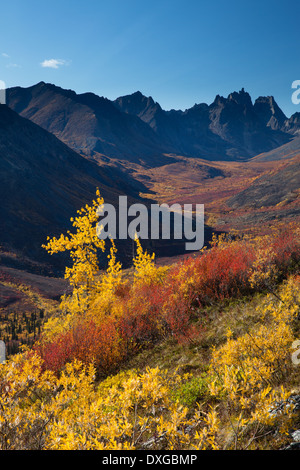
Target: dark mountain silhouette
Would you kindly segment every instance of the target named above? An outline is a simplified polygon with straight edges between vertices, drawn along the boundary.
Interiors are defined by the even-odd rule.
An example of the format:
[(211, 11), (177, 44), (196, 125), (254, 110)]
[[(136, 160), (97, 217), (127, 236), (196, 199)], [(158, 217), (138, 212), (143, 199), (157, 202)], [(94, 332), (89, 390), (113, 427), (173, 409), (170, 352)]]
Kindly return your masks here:
[[(271, 150), (258, 155), (253, 160), (260, 161), (272, 161), (284, 159), (288, 159), (298, 155), (300, 152), (300, 113), (298, 112), (294, 113), (289, 119), (284, 119), (284, 115), (278, 107), (275, 106), (271, 108), (275, 111), (271, 116), (265, 107), (265, 111), (266, 121), (268, 121), (267, 125), (274, 126), (278, 128), (280, 126), (281, 130), (286, 134), (291, 136), (291, 139), (286, 143), (275, 148)], [(272, 97), (267, 97), (272, 99)], [(261, 108), (262, 101), (260, 105)]]
[[(119, 195), (128, 195), (128, 206), (134, 203), (142, 203), (147, 206), (154, 202), (140, 197), (140, 192), (150, 192), (144, 185), (114, 166), (101, 166), (83, 156), (76, 153), (52, 134), (27, 119), (22, 117), (5, 105), (0, 105), (0, 196), (1, 200), (0, 215), (0, 252), (1, 264), (38, 272), (62, 274), (64, 267), (69, 260), (68, 255), (51, 256), (40, 246), (46, 242), (47, 236), (56, 237), (72, 228), (70, 220), (83, 205), (88, 204), (95, 198), (96, 189), (98, 186), (105, 202), (114, 205), (118, 218)], [(170, 256), (185, 252), (185, 240), (158, 240), (154, 242), (150, 240), (142, 243), (149, 251), (154, 250), (158, 256)], [(133, 240), (117, 240), (118, 257), (125, 267), (131, 266), (133, 251)], [(108, 253), (99, 253), (105, 266)], [(205, 237), (211, 237), (211, 230), (206, 226)], [(18, 258), (11, 258), (11, 254), (15, 254)]]
[(269, 127), (274, 130), (283, 130), (283, 127), (287, 119), (286, 115), (282, 111), (277, 104), (273, 96), (261, 97), (257, 98), (255, 102), (253, 107), (255, 112), (260, 116), (260, 120), (264, 123), (265, 126)]
[(24, 117), (31, 120), (43, 128), (52, 133), (74, 150), (88, 156), (97, 159), (104, 157), (119, 159), (124, 159), (128, 161), (142, 163), (149, 161), (153, 164), (164, 159), (163, 153), (166, 149), (162, 145), (153, 130), (140, 119), (135, 116), (120, 112), (110, 100), (91, 93), (77, 94), (73, 91), (40, 82), (36, 85), (28, 88), (22, 88), (18, 87), (7, 90), (7, 105)]
[(21, 117), (5, 105), (0, 105), (0, 196), (1, 200), (0, 215), (0, 246), (7, 251), (19, 252), (23, 255), (34, 260), (45, 260), (51, 264), (53, 258), (49, 256), (41, 246), (46, 240), (47, 235), (58, 236), (70, 228), (70, 218), (86, 203), (90, 203), (95, 197), (96, 190), (98, 186), (106, 202), (116, 203), (119, 194), (125, 194), (129, 196), (129, 200), (134, 201), (140, 200), (138, 195), (143, 186), (115, 168), (105, 167), (105, 169), (76, 153), (54, 136), (30, 121)]
[(178, 110), (165, 111), (150, 97), (146, 97), (140, 92), (118, 98), (114, 101), (89, 93), (80, 94), (42, 82), (29, 88), (16, 87), (7, 90), (7, 104), (14, 110), (55, 135), (74, 150), (91, 158), (104, 161), (108, 158), (117, 160), (127, 167), (132, 163), (150, 167), (169, 163), (170, 159), (165, 154), (172, 155), (174, 159), (178, 155), (214, 160), (243, 161), (264, 152), (270, 151), (291, 141), (294, 137), (298, 123), (297, 117), (287, 119), (276, 103), (273, 97), (259, 97), (253, 104), (250, 96), (244, 89), (229, 94), (227, 98), (217, 95), (212, 104), (198, 104), (184, 111)]
[[(299, 187), (300, 113), (287, 118), (272, 96), (260, 97), (253, 102), (250, 96), (244, 89), (229, 94), (227, 98), (217, 95), (212, 104), (195, 104), (191, 109), (166, 111), (150, 97), (146, 97), (140, 92), (118, 98), (114, 102), (91, 93), (79, 94), (43, 82), (28, 88), (15, 87), (7, 90), (7, 103), (16, 113), (2, 106), (2, 119), (0, 123), (1, 177), (1, 194), (3, 200), (1, 227), (8, 226), (8, 230), (1, 228), (0, 242), (21, 250), (31, 256), (41, 256), (39, 247), (45, 236), (61, 233), (68, 219), (81, 204), (93, 198), (96, 186), (100, 187), (107, 202), (113, 200), (120, 191), (137, 199), (139, 191), (150, 192), (131, 178), (131, 172), (137, 170), (136, 175), (142, 176), (143, 167), (150, 169), (175, 162), (178, 173), (183, 158), (201, 158), (201, 165), (206, 160), (215, 161), (242, 162), (248, 160), (262, 162), (275, 162), (273, 171), (254, 181), (249, 188), (245, 189), (227, 202), (234, 210), (245, 207), (261, 208), (293, 201)], [(177, 254), (178, 246), (157, 246), (153, 248), (163, 253), (168, 248)], [(126, 170), (126, 175), (118, 167)], [(281, 162), (277, 169), (276, 161)], [(147, 182), (146, 177), (139, 180)]]
[(299, 134), (300, 130), (300, 114), (299, 112), (295, 112), (288, 120), (285, 121), (283, 126), (282, 129), (286, 132), (290, 133), (294, 135)]
[(136, 115), (150, 126), (160, 138), (165, 140), (167, 145), (172, 146), (172, 150), (177, 153), (214, 160), (241, 160), (253, 157), (258, 154), (275, 148), (288, 142), (292, 138), (289, 134), (281, 129), (287, 119), (276, 103), (273, 97), (259, 97), (253, 105), (250, 95), (242, 89), (239, 93), (233, 92), (226, 98), (217, 95), (212, 105), (202, 104), (197, 104), (192, 108), (182, 111), (163, 111), (159, 104), (155, 103), (152, 98), (147, 98), (139, 92), (119, 98), (115, 101), (116, 107), (124, 112)]
[(194, 157), (200, 157), (214, 160), (226, 158), (227, 143), (212, 132), (209, 128), (209, 124), (208, 105), (204, 104), (196, 105), (192, 108), (184, 112), (179, 110), (164, 111), (151, 97), (147, 98), (138, 92), (131, 95), (119, 98), (115, 102), (116, 107), (126, 113), (135, 115), (149, 125), (171, 153)]

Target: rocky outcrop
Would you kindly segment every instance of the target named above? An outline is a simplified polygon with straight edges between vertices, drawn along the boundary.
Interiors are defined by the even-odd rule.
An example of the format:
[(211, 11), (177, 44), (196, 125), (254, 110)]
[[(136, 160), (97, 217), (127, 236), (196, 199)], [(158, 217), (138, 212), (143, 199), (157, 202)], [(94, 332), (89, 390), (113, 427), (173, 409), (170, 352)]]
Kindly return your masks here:
[(121, 160), (126, 167), (126, 162), (137, 163), (150, 167), (168, 163), (165, 154), (181, 155), (212, 160), (229, 160), (242, 161), (261, 153), (269, 151), (287, 143), (293, 138), (293, 130), (296, 124), (289, 123), (273, 97), (259, 97), (253, 105), (250, 95), (242, 88), (239, 92), (231, 92), (227, 98), (217, 95), (214, 101), (209, 105), (205, 103), (196, 104), (191, 109), (165, 111), (153, 98), (144, 96), (140, 91), (118, 98), (114, 101), (89, 93), (77, 94), (71, 90), (65, 90), (54, 85), (42, 82), (29, 88), (16, 87), (7, 90), (7, 103), (14, 110), (55, 135), (73, 149), (91, 158), (108, 158)]

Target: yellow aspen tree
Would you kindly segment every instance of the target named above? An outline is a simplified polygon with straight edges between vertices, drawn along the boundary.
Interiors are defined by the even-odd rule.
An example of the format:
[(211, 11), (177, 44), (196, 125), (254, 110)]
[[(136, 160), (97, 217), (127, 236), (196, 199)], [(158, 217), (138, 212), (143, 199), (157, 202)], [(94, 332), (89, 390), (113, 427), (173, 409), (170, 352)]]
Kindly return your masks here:
[(105, 252), (105, 241), (100, 239), (97, 235), (97, 225), (99, 217), (97, 213), (99, 206), (103, 205), (104, 201), (100, 194), (99, 188), (96, 193), (96, 199), (92, 201), (91, 205), (86, 204), (84, 207), (77, 211), (77, 217), (70, 219), (74, 228), (76, 229), (75, 234), (68, 231), (66, 236), (62, 234), (59, 238), (47, 238), (47, 245), (42, 245), (51, 255), (55, 253), (69, 251), (72, 262), (72, 266), (65, 269), (65, 278), (68, 279), (73, 290), (71, 296), (64, 297), (61, 306), (72, 312), (85, 312), (89, 304), (90, 294), (93, 289), (95, 282), (95, 277), (99, 271), (98, 256), (97, 254), (99, 249)]
[(134, 271), (134, 277), (135, 281), (141, 281), (145, 283), (151, 283), (156, 274), (157, 269), (154, 262), (155, 258), (155, 254), (150, 255), (146, 250), (144, 252), (139, 239), (136, 235), (135, 239), (136, 247), (136, 255), (133, 259)]

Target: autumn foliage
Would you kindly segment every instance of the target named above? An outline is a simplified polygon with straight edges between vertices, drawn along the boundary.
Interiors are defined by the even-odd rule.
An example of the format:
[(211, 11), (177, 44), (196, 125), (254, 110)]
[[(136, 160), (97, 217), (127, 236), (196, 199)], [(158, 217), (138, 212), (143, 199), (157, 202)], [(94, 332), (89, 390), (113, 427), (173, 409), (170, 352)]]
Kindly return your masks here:
[[(59, 375), (46, 368), (41, 357), (32, 351), (17, 355), (0, 367), (0, 450), (145, 450), (149, 449), (190, 450), (243, 449), (255, 448), (272, 431), (277, 437), (286, 435), (296, 416), (292, 393), (281, 384), (292, 371), (292, 365), (289, 357), (294, 336), (292, 327), (300, 302), (300, 286), (297, 278), (290, 278), (279, 291), (282, 301), (279, 306), (277, 300), (267, 295), (259, 312), (263, 322), (236, 339), (229, 329), (224, 344), (212, 350), (208, 372), (205, 376), (196, 378), (192, 374), (147, 367), (142, 373), (131, 369), (95, 382), (96, 370), (93, 364), (88, 365), (76, 359), (66, 363)], [(204, 388), (207, 400), (197, 399)], [(224, 430), (230, 425), (230, 431), (224, 443)], [(78, 343), (73, 352), (81, 354)]]
[(114, 370), (125, 360), (140, 350), (164, 338), (171, 337), (180, 342), (190, 342), (202, 327), (198, 320), (196, 331), (194, 321), (201, 319), (201, 307), (247, 295), (259, 290), (270, 292), (279, 281), (285, 278), (300, 264), (300, 246), (297, 227), (291, 228), (254, 239), (230, 235), (213, 236), (209, 246), (204, 248), (197, 257), (191, 257), (168, 267), (158, 267), (155, 263), (155, 256), (144, 251), (140, 240), (136, 238), (136, 255), (133, 261), (133, 279), (127, 279), (117, 258), (117, 251), (113, 240), (110, 240), (107, 270), (100, 275), (96, 248), (106, 251), (105, 242), (96, 237), (97, 207), (104, 202), (97, 191), (97, 200), (80, 211), (73, 222), (76, 233), (48, 241), (46, 248), (50, 253), (69, 250), (74, 265), (66, 270), (66, 276), (73, 287), (73, 294), (62, 299), (62, 313), (59, 317), (50, 319), (36, 348), (45, 362), (46, 367), (57, 372), (67, 363), (75, 359), (87, 364), (93, 361), (99, 374), (104, 375)]
[[(73, 265), (64, 272), (73, 290), (62, 298), (60, 312), (48, 319), (38, 340), (30, 350), (14, 357), (0, 368), (0, 449), (125, 449), (146, 448), (189, 449), (221, 449), (221, 421), (227, 412), (233, 435), (231, 447), (245, 446), (244, 435), (248, 436), (248, 447), (266, 427), (274, 425), (278, 417), (268, 412), (276, 400), (288, 404), (289, 394), (281, 384), (291, 372), (291, 345), (295, 339), (293, 326), (300, 304), (299, 272), (300, 252), (299, 229), (291, 226), (263, 237), (241, 237), (234, 234), (213, 237), (209, 245), (198, 254), (166, 267), (156, 266), (154, 256), (143, 249), (140, 239), (136, 238), (136, 252), (131, 273), (123, 272), (113, 240), (109, 241), (107, 269), (99, 266), (97, 252), (107, 250), (106, 243), (96, 237), (97, 209), (104, 201), (98, 191), (96, 200), (81, 210), (73, 221), (75, 232), (48, 241), (45, 247), (50, 253), (69, 251)], [(205, 309), (223, 304), (227, 305), (234, 299), (249, 297), (258, 292), (263, 293), (265, 301), (258, 307), (257, 323), (244, 334), (235, 338), (229, 327), (224, 343), (212, 348), (206, 376), (197, 378), (149, 368), (141, 374), (135, 371), (119, 374), (120, 367), (140, 351), (166, 339), (189, 345), (201, 337)], [(204, 388), (211, 405), (189, 409), (181, 403), (191, 403), (195, 387)], [(283, 413), (287, 420), (282, 421), (280, 429), (284, 434), (294, 411), (289, 405)], [(226, 400), (226, 411), (218, 412), (218, 406)], [(99, 388), (95, 388), (95, 380), (101, 380)]]

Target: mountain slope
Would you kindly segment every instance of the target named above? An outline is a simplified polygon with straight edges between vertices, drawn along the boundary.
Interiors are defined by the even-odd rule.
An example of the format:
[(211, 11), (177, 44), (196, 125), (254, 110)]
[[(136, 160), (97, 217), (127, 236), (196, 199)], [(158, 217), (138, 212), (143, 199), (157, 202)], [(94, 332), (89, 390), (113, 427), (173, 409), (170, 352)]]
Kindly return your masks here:
[(226, 98), (217, 95), (213, 103), (209, 105), (202, 103), (184, 111), (163, 111), (159, 104), (154, 102), (152, 98), (147, 98), (139, 92), (118, 98), (115, 102), (116, 107), (123, 112), (136, 115), (151, 127), (161, 139), (165, 139), (167, 145), (173, 146), (175, 152), (195, 157), (205, 158), (211, 160), (242, 160), (275, 148), (291, 140), (291, 135), (282, 131), (281, 127), (287, 118), (277, 105), (273, 97), (259, 97), (253, 105), (250, 95), (242, 89), (239, 93), (233, 92)]
[(283, 127), (287, 119), (286, 115), (282, 111), (277, 104), (273, 96), (266, 96), (268, 97), (259, 96), (255, 101), (253, 108), (255, 112), (259, 115), (261, 119), (267, 127), (269, 127), (274, 130), (282, 130)]
[(16, 87), (7, 90), (7, 104), (22, 116), (29, 119), (55, 135), (74, 150), (93, 159), (106, 162), (106, 158), (115, 160), (124, 166), (131, 167), (131, 163), (149, 167), (163, 165), (176, 160), (176, 155), (211, 160), (243, 161), (264, 152), (268, 152), (292, 140), (297, 122), (289, 121), (276, 103), (273, 97), (259, 97), (253, 104), (250, 95), (243, 89), (239, 92), (233, 92), (226, 98), (217, 95), (212, 104), (198, 104), (184, 111), (178, 110), (165, 111), (152, 97), (146, 97), (140, 92), (117, 98), (114, 102), (91, 93), (80, 94), (42, 82), (29, 88)]
[(46, 260), (51, 263), (51, 259), (41, 247), (48, 235), (58, 235), (69, 227), (70, 219), (81, 206), (95, 198), (96, 187), (98, 186), (106, 202), (115, 203), (119, 194), (128, 194), (131, 200), (138, 200), (138, 192), (142, 189), (142, 185), (138, 184), (116, 169), (103, 168), (79, 155), (69, 148), (54, 136), (28, 120), (21, 117), (6, 106), (0, 104), (0, 196), (1, 200), (0, 217), (0, 243), (5, 250), (12, 251), (18, 251), (34, 260)]
[(227, 205), (232, 208), (250, 207), (255, 209), (259, 209), (263, 207), (272, 207), (284, 204), (288, 204), (298, 201), (299, 205), (300, 189), (300, 153), (294, 159), (281, 162), (278, 164), (277, 168), (256, 179), (250, 186), (227, 201)]
[(77, 94), (73, 91), (60, 88), (53, 85), (41, 82), (37, 85), (27, 88), (18, 87), (7, 90), (7, 105), (22, 116), (29, 119), (55, 135), (74, 150), (91, 157), (97, 159), (103, 156), (111, 158), (120, 159), (136, 162), (154, 162), (158, 158), (163, 159), (162, 154), (165, 150), (150, 127), (137, 117), (120, 112), (109, 100), (91, 93)]

